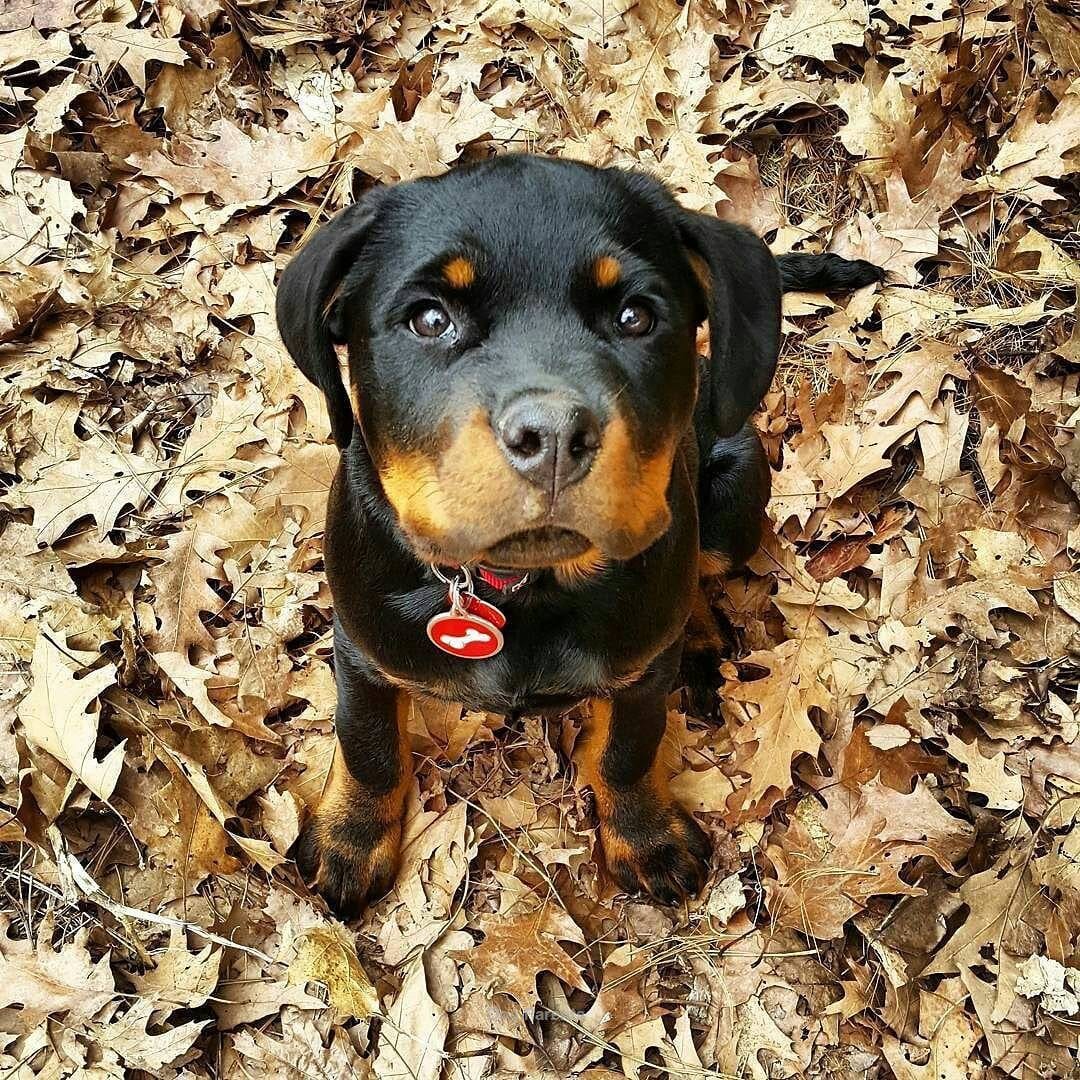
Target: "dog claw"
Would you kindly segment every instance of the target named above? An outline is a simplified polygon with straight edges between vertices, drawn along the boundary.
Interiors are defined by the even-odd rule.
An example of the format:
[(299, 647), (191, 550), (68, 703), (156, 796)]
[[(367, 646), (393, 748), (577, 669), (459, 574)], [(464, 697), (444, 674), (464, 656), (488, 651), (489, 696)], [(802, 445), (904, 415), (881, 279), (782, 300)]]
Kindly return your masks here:
[(601, 822), (601, 840), (610, 871), (621, 888), (632, 894), (645, 894), (661, 905), (673, 905), (700, 892), (707, 880), (711, 845), (706, 834), (688, 813), (672, 802), (660, 815), (648, 814), (653, 821), (658, 815), (661, 822), (642, 827), (617, 829), (609, 822)]
[(363, 844), (350, 840), (341, 825), (327, 828), (316, 813), (301, 832), (293, 851), (301, 875), (325, 900), (338, 918), (347, 919), (358, 917), (367, 906), (384, 896), (393, 886), (397, 871), (401, 828), (400, 822), (391, 822), (373, 843)]

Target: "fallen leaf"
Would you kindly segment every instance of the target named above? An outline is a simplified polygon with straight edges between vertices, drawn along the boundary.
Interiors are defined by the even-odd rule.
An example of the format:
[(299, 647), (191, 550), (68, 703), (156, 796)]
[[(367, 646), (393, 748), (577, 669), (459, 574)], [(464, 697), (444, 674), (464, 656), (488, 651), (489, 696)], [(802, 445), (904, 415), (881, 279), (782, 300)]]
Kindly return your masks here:
[(19, 718), (26, 737), (54, 757), (101, 799), (108, 800), (116, 785), (124, 759), (124, 742), (117, 745), (101, 760), (95, 756), (98, 734), (98, 713), (88, 709), (116, 679), (116, 668), (109, 664), (89, 671), (68, 652), (56, 644), (49, 633), (40, 633), (37, 639), (30, 668), (32, 687), (19, 706)]
[(580, 967), (557, 942), (567, 941), (582, 945), (581, 931), (567, 914), (546, 905), (513, 917), (499, 916), (479, 919), (479, 927), (484, 933), (483, 941), (460, 956), (471, 967), (479, 984), (489, 993), (504, 993), (512, 998), (530, 1014), (539, 1002), (536, 984), (540, 972), (552, 972), (567, 985), (586, 990)]
[(445, 1041), (449, 1030), (449, 1018), (428, 992), (423, 962), (418, 958), (408, 971), (400, 991), (385, 1017), (379, 1044), (379, 1051), (374, 1063), (374, 1075), (383, 1080), (437, 1080), (442, 1072)]
[(765, 64), (778, 67), (797, 55), (824, 60), (832, 60), (835, 46), (844, 44), (861, 45), (870, 18), (865, 0), (828, 0), (824, 3), (813, 3), (808, 0), (793, 0), (788, 9), (775, 8), (757, 40), (757, 53)]
[(374, 987), (358, 961), (354, 942), (334, 923), (324, 926), (311, 928), (297, 939), (288, 971), (289, 983), (301, 986), (312, 980), (326, 986), (330, 1004), (342, 1017), (365, 1018), (377, 1012), (379, 1004)]
[(93, 963), (87, 948), (89, 929), (79, 930), (74, 937), (55, 950), (42, 938), (35, 945), (27, 939), (10, 937), (11, 921), (5, 916), (0, 919), (0, 1004), (5, 1009), (16, 1004), (19, 1008), (13, 1015), (9, 1012), (7, 1022), (21, 1032), (30, 1032), (49, 1017), (66, 1018), (67, 1024), (76, 1025), (87, 1020), (114, 997), (115, 989), (108, 953)]
[(217, 554), (225, 545), (223, 541), (193, 525), (173, 535), (163, 553), (163, 561), (150, 572), (149, 577), (155, 589), (154, 611), (159, 623), (158, 631), (146, 638), (151, 651), (188, 655), (194, 646), (211, 652), (214, 640), (200, 616), (204, 613), (211, 616), (219, 614), (224, 602), (209, 584), (211, 578), (224, 579), (224, 574)]
[(824, 808), (808, 797), (800, 803), (789, 826), (775, 835), (768, 851), (778, 870), (778, 880), (767, 884), (770, 912), (777, 923), (826, 941), (843, 935), (844, 923), (855, 916), (874, 895), (901, 894), (916, 895), (921, 891), (900, 878), (900, 872), (911, 859), (927, 854), (948, 872), (971, 845), (975, 833), (970, 825), (946, 813), (921, 782), (911, 794), (899, 793), (875, 778), (850, 794), (838, 787), (826, 792)]
[(124, 512), (142, 508), (153, 496), (153, 491), (161, 476), (161, 470), (139, 456), (109, 449), (96, 441), (87, 444), (78, 459), (58, 462), (41, 470), (35, 480), (19, 489), (20, 504), (34, 508), (34, 525), (41, 543), (52, 544), (80, 519), (90, 517), (97, 523), (97, 536), (103, 539)]
[(1041, 96), (1038, 91), (1029, 95), (1005, 138), (980, 185), (996, 192), (1018, 195), (1040, 202), (1045, 202), (1058, 197), (1055, 190), (1041, 181), (1046, 178), (1060, 178), (1070, 170), (1063, 157), (1076, 148), (1075, 134), (1080, 118), (1080, 93), (1070, 92), (1059, 101), (1049, 116), (1040, 118)]
[(113, 64), (122, 66), (138, 89), (146, 89), (145, 70), (146, 64), (151, 61), (183, 66), (190, 59), (177, 40), (156, 35), (149, 29), (126, 26), (116, 22), (100, 22), (83, 28), (78, 32), (85, 47), (94, 55), (106, 75)]
[(175, 930), (170, 935), (168, 946), (156, 959), (156, 966), (132, 979), (140, 994), (154, 1002), (154, 1011), (166, 1015), (178, 1009), (198, 1008), (204, 1004), (213, 993), (217, 985), (221, 960), (221, 950), (208, 945), (196, 954), (187, 950), (181, 933)]
[(821, 743), (820, 735), (810, 719), (809, 711), (814, 708), (828, 710), (831, 699), (826, 679), (829, 657), (822, 639), (812, 638), (804, 641), (793, 639), (785, 642), (769, 654), (755, 653), (746, 658), (746, 662), (767, 669), (766, 677), (745, 682), (729, 677), (722, 690), (724, 701), (752, 707), (744, 711), (734, 735), (735, 742), (747, 751), (743, 770), (748, 776), (747, 782), (736, 790), (727, 803), (734, 810), (749, 812), (771, 792), (775, 800), (791, 787), (792, 760), (799, 754), (816, 755)]
[(1073, 1015), (1080, 1011), (1080, 971), (1067, 968), (1047, 956), (1031, 955), (1018, 966), (1018, 977), (1015, 984), (1016, 992), (1028, 998), (1040, 998), (1042, 1007), (1050, 1012)]

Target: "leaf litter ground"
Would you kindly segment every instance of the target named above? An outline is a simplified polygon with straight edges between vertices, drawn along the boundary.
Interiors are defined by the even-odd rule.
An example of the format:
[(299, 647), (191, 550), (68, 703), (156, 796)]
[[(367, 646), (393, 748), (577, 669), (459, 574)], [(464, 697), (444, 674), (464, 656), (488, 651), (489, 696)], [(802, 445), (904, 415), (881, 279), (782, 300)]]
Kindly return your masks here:
[[(983, 0), (804, 0), (583, 5), (547, 0), (389, 3), (49, 0), (0, 12), (0, 522), (1, 782), (0, 1077), (36, 1077), (900, 1077), (1075, 1077), (1080, 1026), (1080, 584), (1077, 169), (1080, 165), (1080, 25), (1074, 5)], [(830, 250), (884, 264), (889, 282), (842, 299), (789, 295), (780, 374), (757, 419), (775, 471), (770, 535), (746, 572), (706, 589), (724, 644), (712, 662), (721, 704), (676, 692), (666, 750), (679, 795), (715, 838), (709, 887), (682, 910), (664, 912), (619, 895), (598, 870), (589, 799), (573, 782), (577, 718), (519, 723), (419, 701), (409, 722), (417, 768), (401, 875), (393, 892), (354, 927), (339, 925), (301, 884), (287, 852), (324, 781), (332, 748), (331, 602), (321, 571), (323, 507), (336, 459), (322, 402), (283, 353), (272, 320), (275, 274), (309, 230), (364, 188), (515, 148), (654, 170), (691, 206), (752, 225), (778, 250)]]

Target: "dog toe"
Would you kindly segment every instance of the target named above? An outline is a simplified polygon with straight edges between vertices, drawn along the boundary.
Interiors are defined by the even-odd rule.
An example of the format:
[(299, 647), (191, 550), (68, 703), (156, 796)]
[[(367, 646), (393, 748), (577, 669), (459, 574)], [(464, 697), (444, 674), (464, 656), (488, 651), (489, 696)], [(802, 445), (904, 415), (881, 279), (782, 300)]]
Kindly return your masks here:
[(661, 814), (649, 814), (650, 825), (619, 829), (608, 823), (602, 824), (601, 839), (610, 871), (620, 887), (629, 893), (646, 895), (662, 905), (673, 905), (701, 891), (707, 878), (710, 844), (707, 835), (686, 811), (673, 802)]
[[(316, 814), (307, 824), (296, 843), (294, 854), (302, 876), (325, 900), (333, 912), (340, 918), (352, 918), (361, 914), (365, 908), (386, 894), (394, 884), (397, 870), (401, 829), (399, 821), (392, 822), (365, 843), (360, 843), (337, 828), (328, 829)], [(371, 834), (370, 826), (365, 832)]]

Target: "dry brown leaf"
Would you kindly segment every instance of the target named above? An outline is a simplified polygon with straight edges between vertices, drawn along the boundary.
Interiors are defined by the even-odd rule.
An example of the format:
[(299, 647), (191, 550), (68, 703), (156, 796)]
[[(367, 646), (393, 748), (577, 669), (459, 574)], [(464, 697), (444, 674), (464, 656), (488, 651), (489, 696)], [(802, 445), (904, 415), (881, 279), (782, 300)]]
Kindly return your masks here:
[(97, 536), (102, 539), (116, 526), (117, 520), (127, 510), (143, 508), (153, 497), (153, 491), (161, 477), (161, 470), (141, 457), (119, 450), (109, 450), (102, 442), (94, 441), (87, 444), (78, 459), (60, 461), (42, 469), (34, 481), (19, 488), (20, 504), (34, 508), (34, 526), (41, 543), (52, 544), (80, 519), (90, 517), (97, 525)]
[(947, 743), (948, 753), (965, 766), (965, 777), (967, 788), (985, 798), (987, 806), (992, 809), (1012, 812), (1022, 805), (1024, 797), (1021, 777), (1006, 769), (1006, 755), (1003, 750), (990, 756), (985, 755), (980, 751), (977, 741), (969, 744), (954, 736), (949, 736)]
[(155, 1008), (153, 1000), (137, 1000), (125, 1011), (114, 1008), (90, 1028), (89, 1037), (105, 1048), (106, 1059), (114, 1055), (130, 1069), (144, 1070), (156, 1075), (162, 1075), (166, 1067), (175, 1063), (190, 1051), (201, 1030), (212, 1022), (208, 1019), (180, 1024), (159, 1033), (152, 1033), (147, 1030)]
[(384, 1019), (378, 1051), (372, 1073), (381, 1080), (437, 1080), (442, 1073), (445, 1042), (449, 1028), (449, 1020), (446, 1013), (428, 992), (426, 975), (422, 959), (416, 959), (406, 975), (402, 988)]
[(870, 18), (865, 0), (830, 0), (820, 3), (809, 0), (793, 0), (786, 10), (780, 7), (773, 10), (758, 39), (757, 54), (766, 65), (779, 66), (798, 55), (823, 60), (832, 60), (834, 47), (841, 44), (861, 45)]
[(822, 740), (809, 715), (810, 709), (828, 710), (832, 699), (828, 684), (829, 655), (825, 638), (786, 641), (772, 652), (750, 654), (746, 662), (767, 669), (766, 677), (744, 682), (729, 675), (723, 689), (724, 700), (750, 706), (739, 720), (734, 739), (747, 753), (740, 767), (748, 776), (748, 781), (737, 789), (729, 801), (732, 810), (749, 813), (771, 792), (774, 801), (790, 789), (793, 758), (801, 754), (816, 755)]
[(39, 633), (30, 667), (32, 687), (19, 706), (19, 718), (26, 737), (61, 762), (75, 778), (83, 783), (100, 798), (108, 800), (116, 785), (124, 759), (124, 744), (120, 743), (100, 759), (96, 756), (98, 733), (98, 712), (89, 708), (116, 679), (116, 668), (108, 664), (87, 672), (84, 664), (94, 658), (83, 653), (82, 662), (57, 644), (51, 635), (56, 631)]
[(220, 119), (206, 129), (210, 139), (198, 140), (178, 135), (167, 148), (161, 147), (149, 152), (140, 150), (128, 155), (130, 164), (164, 184), (176, 196), (213, 194), (225, 205), (221, 211), (202, 210), (196, 215), (212, 226), (224, 222), (241, 210), (250, 209), (288, 190), (304, 177), (325, 169), (330, 165), (332, 140), (320, 131), (311, 132), (307, 139), (272, 131), (250, 135), (230, 120)]
[(932, 994), (924, 991), (920, 996), (920, 1026), (930, 1046), (929, 1058), (923, 1063), (916, 1065), (902, 1053), (899, 1042), (891, 1036), (885, 1040), (884, 1053), (898, 1080), (938, 1080), (942, 1077), (956, 1078), (975, 1077), (983, 1070), (972, 1061), (972, 1052), (978, 1040), (978, 1030), (962, 1009), (966, 994), (959, 979), (947, 981)]
[(541, 972), (552, 972), (568, 986), (584, 990), (586, 986), (581, 976), (581, 968), (557, 942), (563, 941), (584, 945), (580, 930), (569, 915), (544, 904), (537, 909), (514, 916), (492, 916), (477, 920), (478, 928), (484, 932), (484, 940), (459, 956), (469, 965), (486, 994), (502, 993), (509, 996), (530, 1015), (539, 1002), (536, 984)]
[(1080, 570), (1055, 576), (1053, 588), (1055, 603), (1074, 620), (1080, 623)]
[(822, 433), (828, 452), (828, 458), (818, 466), (818, 477), (821, 482), (820, 492), (828, 498), (835, 498), (848, 492), (851, 488), (877, 473), (890, 467), (890, 461), (884, 454), (910, 433), (910, 426), (906, 424), (880, 425), (870, 428), (856, 425), (828, 423), (822, 426)]
[(171, 537), (163, 553), (163, 561), (150, 572), (149, 577), (155, 589), (154, 611), (159, 623), (157, 631), (146, 638), (151, 651), (189, 655), (193, 646), (211, 652), (214, 640), (200, 617), (204, 613), (211, 615), (219, 614), (223, 606), (222, 600), (208, 582), (213, 578), (222, 579), (223, 573), (217, 553), (226, 545), (223, 541), (195, 525), (191, 525)]
[(971, 845), (974, 833), (970, 825), (949, 815), (920, 782), (910, 794), (899, 793), (876, 778), (860, 785), (858, 789), (834, 788), (826, 791), (824, 808), (810, 797), (800, 803), (788, 828), (775, 834), (768, 851), (778, 870), (778, 880), (767, 885), (771, 915), (780, 924), (824, 940), (841, 937), (845, 923), (861, 911), (873, 895), (918, 894), (920, 890), (899, 878), (900, 871), (913, 859), (927, 854), (948, 872)]
[(100, 22), (82, 28), (79, 32), (83, 44), (95, 58), (105, 74), (114, 65), (122, 66), (138, 89), (146, 89), (145, 69), (148, 62), (154, 61), (181, 66), (188, 62), (189, 56), (176, 40), (154, 34), (150, 29), (127, 26), (119, 22)]
[(975, 636), (988, 641), (998, 639), (999, 633), (990, 618), (992, 612), (1005, 609), (1032, 616), (1038, 613), (1038, 605), (1027, 588), (1004, 577), (995, 580), (976, 580), (956, 585), (935, 596), (910, 608), (902, 618), (908, 626), (917, 626), (936, 634), (945, 634), (949, 627), (962, 626)]
[[(7, 1024), (14, 1023), (17, 1031), (30, 1032), (50, 1016), (65, 1018), (68, 1024), (76, 1025), (85, 1021), (114, 998), (115, 988), (108, 953), (93, 963), (87, 948), (89, 931), (86, 927), (57, 949), (53, 949), (45, 938), (39, 938), (36, 946), (24, 938), (12, 938), (10, 918), (3, 916), (0, 921), (0, 1007), (20, 1006), (16, 1013), (8, 1013)], [(51, 926), (46, 923), (41, 932), (51, 931)]]
[(281, 791), (274, 787), (269, 787), (265, 796), (259, 796), (259, 803), (261, 808), (260, 823), (269, 836), (274, 848), (282, 855), (286, 855), (299, 835), (303, 805), (299, 797), (291, 791)]
[(638, 139), (648, 140), (650, 122), (662, 123), (666, 115), (657, 102), (663, 96), (674, 98), (676, 89), (667, 73), (667, 53), (664, 42), (654, 43), (646, 39), (638, 39), (627, 44), (625, 58), (617, 63), (601, 63), (599, 68), (613, 84), (613, 91), (597, 99), (592, 110), (594, 120), (606, 113), (609, 118), (603, 129), (616, 143), (628, 149), (633, 149)]
[(277, 1015), (281, 1010), (291, 1007), (308, 1011), (322, 1011), (326, 1006), (321, 998), (308, 993), (304, 986), (290, 982), (286, 974), (266, 975), (259, 964), (244, 957), (226, 969), (211, 1004), (217, 1017), (218, 1026), (223, 1030), (229, 1030)]
[(1075, 163), (1070, 165), (1065, 159), (1077, 149), (1076, 132), (1080, 126), (1080, 91), (1070, 92), (1059, 101), (1049, 116), (1040, 117), (1041, 95), (1037, 90), (1029, 96), (981, 183), (992, 191), (1017, 195), (1039, 202), (1045, 202), (1058, 197), (1054, 189), (1043, 183), (1042, 178), (1060, 178), (1075, 169)]
[[(882, 81), (880, 87), (875, 88), (866, 80), (839, 83), (836, 88), (839, 106), (848, 117), (847, 124), (840, 128), (837, 135), (847, 150), (861, 160), (859, 168), (875, 179), (883, 180), (893, 173), (897, 164), (903, 164), (910, 153), (916, 121), (915, 98), (891, 72)], [(803, 3), (807, 11), (813, 8), (813, 4)]]
[(237, 1066), (242, 1069), (241, 1075), (257, 1080), (306, 1080), (348, 1077), (352, 1080), (367, 1080), (372, 1075), (369, 1063), (354, 1047), (344, 1029), (334, 1028), (328, 1042), (309, 1015), (287, 1006), (282, 1015), (282, 1037), (278, 1038), (256, 1028), (245, 1029), (232, 1039), (232, 1052), (243, 1059)]
[(1080, 75), (1080, 22), (1076, 18), (1052, 9), (1045, 3), (1039, 2), (1035, 8), (1035, 15), (1038, 28), (1046, 40), (1053, 58), (1059, 70), (1064, 74)]
[(156, 960), (156, 966), (133, 978), (139, 993), (154, 1002), (154, 1012), (166, 1015), (178, 1009), (200, 1008), (213, 993), (217, 985), (222, 954), (220, 949), (207, 944), (199, 953), (188, 952), (182, 932), (174, 929), (170, 935), (167, 947)]
[(209, 685), (214, 678), (212, 672), (191, 664), (185, 655), (179, 652), (163, 652), (153, 654), (154, 661), (173, 684), (187, 696), (200, 715), (211, 724), (226, 728), (234, 728), (254, 738), (277, 742), (278, 736), (260, 720), (252, 721), (240, 715), (234, 716), (226, 713), (209, 697)]

